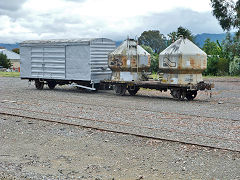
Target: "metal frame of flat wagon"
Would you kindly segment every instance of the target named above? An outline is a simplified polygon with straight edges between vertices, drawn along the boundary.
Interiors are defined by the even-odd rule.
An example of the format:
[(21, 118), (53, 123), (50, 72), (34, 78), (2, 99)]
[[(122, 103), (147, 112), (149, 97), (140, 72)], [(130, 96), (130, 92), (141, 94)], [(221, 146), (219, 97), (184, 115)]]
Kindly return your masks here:
[(202, 90), (200, 91), (207, 90), (211, 90), (214, 86), (215, 85), (203, 82), (194, 85), (192, 84), (188, 84), (184, 85), (180, 84), (173, 85), (175, 84), (165, 84), (160, 81), (101, 81), (101, 84), (109, 85), (114, 87), (115, 93), (119, 95), (125, 95), (126, 91), (128, 91), (130, 95), (135, 95), (141, 87), (142, 88), (153, 89), (157, 90), (164, 91), (170, 90), (171, 94), (172, 95), (174, 99), (182, 100), (186, 98), (188, 100), (193, 100), (197, 95), (197, 91)]

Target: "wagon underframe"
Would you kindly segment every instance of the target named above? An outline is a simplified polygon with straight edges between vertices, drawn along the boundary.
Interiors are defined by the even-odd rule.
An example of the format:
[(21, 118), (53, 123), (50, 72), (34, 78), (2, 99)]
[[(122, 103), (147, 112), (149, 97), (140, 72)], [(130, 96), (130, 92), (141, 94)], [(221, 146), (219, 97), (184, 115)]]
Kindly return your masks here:
[(171, 94), (175, 99), (182, 100), (186, 98), (189, 100), (193, 100), (197, 95), (197, 91), (202, 90), (200, 91), (207, 90), (211, 90), (212, 87), (213, 89), (213, 84), (205, 83), (206, 82), (201, 82), (197, 84), (174, 84), (176, 85), (163, 83), (160, 81), (101, 81), (102, 84), (106, 84), (111, 85), (113, 86), (116, 94), (124, 96), (127, 90), (128, 91), (130, 95), (135, 95), (141, 87), (142, 88), (153, 89), (157, 90), (164, 91), (170, 90)]

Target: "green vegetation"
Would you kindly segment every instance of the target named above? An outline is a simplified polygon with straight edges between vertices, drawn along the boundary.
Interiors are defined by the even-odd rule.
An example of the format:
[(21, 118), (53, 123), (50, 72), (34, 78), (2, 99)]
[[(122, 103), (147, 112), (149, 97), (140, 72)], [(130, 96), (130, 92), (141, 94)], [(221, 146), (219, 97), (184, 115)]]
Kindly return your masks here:
[(152, 48), (153, 52), (158, 54), (167, 47), (166, 38), (164, 35), (159, 32), (161, 31), (155, 30), (150, 30), (148, 31), (144, 31), (138, 39), (139, 44), (142, 45), (148, 46)]
[(186, 28), (185, 28), (181, 26), (179, 27), (178, 27), (177, 31), (172, 32), (168, 34), (168, 36), (170, 39), (168, 42), (169, 45), (173, 42), (177, 40), (181, 34), (184, 38), (187, 38), (192, 41), (194, 42), (194, 36), (191, 32), (191, 31)]
[(153, 73), (157, 73), (159, 68), (159, 54), (153, 52), (152, 48), (150, 46), (142, 45), (142, 46), (151, 56), (151, 60), (150, 71)]
[(208, 39), (205, 42), (203, 49), (207, 54), (208, 56), (208, 60), (207, 69), (205, 70), (203, 74), (206, 75), (220, 76), (233, 75), (233, 76), (240, 75), (240, 43), (237, 37), (237, 34), (236, 36), (232, 38), (230, 34), (231, 33), (228, 33), (225, 39), (222, 43), (217, 42), (213, 42)]
[(0, 77), (19, 77), (20, 76), (20, 72), (0, 72)]
[(202, 77), (207, 79), (210, 78), (217, 79), (220, 78), (218, 79), (225, 78), (229, 78), (240, 79), (240, 76), (229, 76), (231, 75), (225, 76), (216, 76), (206, 75), (208, 76), (204, 76)]
[(13, 49), (12, 50), (12, 51), (18, 54), (20, 54), (20, 52), (19, 48), (15, 48)]
[(230, 75), (236, 75), (240, 76), (240, 58), (239, 57), (235, 57), (233, 60), (233, 61), (230, 62), (229, 67), (229, 71)]
[(228, 32), (225, 40), (221, 44), (217, 41), (212, 43), (208, 38), (205, 42), (203, 49), (208, 55), (208, 60), (207, 69), (204, 73), (204, 75), (225, 76), (225, 75), (238, 76), (240, 75), (240, 20), (239, 22), (240, 16), (240, 0), (235, 1), (221, 0), (211, 0), (211, 4), (213, 9), (213, 14), (218, 20), (223, 30), (227, 30), (228, 31), (235, 27), (238, 31), (233, 38)]
[(213, 9), (213, 14), (218, 20), (223, 30), (227, 30), (228, 32), (231, 28), (235, 28), (238, 29), (237, 35), (239, 40), (240, 36), (240, 20), (239, 22), (240, 16), (240, 0), (235, 1), (237, 2), (226, 0), (211, 0), (211, 4)]
[(9, 59), (6, 58), (8, 57), (4, 54), (0, 53), (0, 66), (2, 66), (4, 68), (10, 68), (12, 65)]
[(154, 74), (149, 75), (149, 77), (155, 80), (163, 79), (161, 78), (163, 77), (162, 74), (152, 73)]

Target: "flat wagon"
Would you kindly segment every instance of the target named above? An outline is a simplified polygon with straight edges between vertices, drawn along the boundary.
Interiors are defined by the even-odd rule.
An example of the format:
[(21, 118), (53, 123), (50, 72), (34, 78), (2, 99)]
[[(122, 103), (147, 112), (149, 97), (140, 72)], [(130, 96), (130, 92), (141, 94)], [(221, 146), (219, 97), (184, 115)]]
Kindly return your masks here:
[(213, 84), (205, 83), (202, 78), (202, 72), (207, 68), (207, 54), (204, 52), (189, 40), (182, 37), (181, 37), (176, 41), (159, 54), (159, 69), (162, 74), (161, 78), (155, 81), (150, 79), (147, 73), (150, 67), (150, 54), (143, 49), (134, 39), (128, 39), (121, 44), (116, 50), (109, 54), (109, 60), (108, 64), (112, 71), (112, 80), (102, 81), (102, 83), (108, 83), (115, 86), (114, 87), (116, 94), (124, 95), (127, 89), (130, 95), (135, 95), (140, 88), (146, 88), (164, 91), (170, 90), (172, 96), (177, 99), (182, 100), (185, 98), (192, 101), (197, 95), (197, 91), (206, 89), (209, 90), (213, 87)]

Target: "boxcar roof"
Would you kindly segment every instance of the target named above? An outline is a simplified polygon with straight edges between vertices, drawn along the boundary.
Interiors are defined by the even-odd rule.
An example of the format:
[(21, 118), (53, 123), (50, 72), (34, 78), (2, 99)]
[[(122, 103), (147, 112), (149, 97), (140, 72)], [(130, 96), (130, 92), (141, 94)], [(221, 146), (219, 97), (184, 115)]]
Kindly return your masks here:
[(52, 43), (50, 44), (63, 43), (83, 43), (90, 42), (94, 40), (102, 39), (112, 41), (112, 40), (105, 38), (79, 38), (77, 39), (56, 39), (40, 40), (27, 40), (20, 43), (21, 44), (45, 44)]

